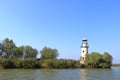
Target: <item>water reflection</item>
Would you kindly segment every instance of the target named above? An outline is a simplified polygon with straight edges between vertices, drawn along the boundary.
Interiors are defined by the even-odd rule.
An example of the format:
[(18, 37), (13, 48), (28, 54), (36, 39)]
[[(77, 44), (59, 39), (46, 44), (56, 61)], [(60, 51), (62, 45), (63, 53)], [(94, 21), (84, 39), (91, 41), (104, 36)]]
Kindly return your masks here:
[[(117, 71), (114, 71), (114, 69), (80, 69), (80, 72), (81, 80), (114, 80), (115, 76), (116, 75), (114, 75)], [(115, 72), (115, 73), (114, 73), (114, 72)]]
[(80, 72), (81, 80), (87, 80), (87, 76), (86, 69), (80, 69)]

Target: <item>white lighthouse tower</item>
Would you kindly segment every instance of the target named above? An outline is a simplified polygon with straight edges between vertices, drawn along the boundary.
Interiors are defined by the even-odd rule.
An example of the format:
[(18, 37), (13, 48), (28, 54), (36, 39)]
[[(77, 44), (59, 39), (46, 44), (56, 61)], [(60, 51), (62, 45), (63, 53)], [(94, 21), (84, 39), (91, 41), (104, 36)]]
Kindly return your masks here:
[(84, 64), (85, 59), (86, 55), (87, 53), (88, 55), (88, 46), (89, 48), (88, 44), (87, 39), (83, 39), (82, 42), (81, 51), (80, 64)]

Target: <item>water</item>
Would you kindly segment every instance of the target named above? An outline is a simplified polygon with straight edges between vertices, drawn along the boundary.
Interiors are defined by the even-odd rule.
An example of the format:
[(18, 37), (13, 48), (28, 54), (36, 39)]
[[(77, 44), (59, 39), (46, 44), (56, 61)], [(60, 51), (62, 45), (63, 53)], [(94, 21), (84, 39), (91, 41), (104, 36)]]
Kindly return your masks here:
[(0, 70), (0, 80), (120, 80), (120, 67), (112, 67), (112, 69), (6, 69)]

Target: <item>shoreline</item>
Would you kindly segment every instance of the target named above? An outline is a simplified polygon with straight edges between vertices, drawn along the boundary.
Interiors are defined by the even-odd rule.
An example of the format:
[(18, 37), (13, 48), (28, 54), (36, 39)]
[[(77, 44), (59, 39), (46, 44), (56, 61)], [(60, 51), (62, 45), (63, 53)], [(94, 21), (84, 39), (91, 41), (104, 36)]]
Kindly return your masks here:
[(87, 66), (84, 64), (80, 64), (79, 60), (65, 59), (42, 59), (44, 60), (40, 59), (39, 60), (30, 58), (20, 59), (16, 58), (12, 59), (4, 58), (0, 58), (0, 62), (1, 60), (0, 65), (0, 69), (110, 69), (112, 66), (103, 67), (105, 66), (100, 67), (88, 66)]

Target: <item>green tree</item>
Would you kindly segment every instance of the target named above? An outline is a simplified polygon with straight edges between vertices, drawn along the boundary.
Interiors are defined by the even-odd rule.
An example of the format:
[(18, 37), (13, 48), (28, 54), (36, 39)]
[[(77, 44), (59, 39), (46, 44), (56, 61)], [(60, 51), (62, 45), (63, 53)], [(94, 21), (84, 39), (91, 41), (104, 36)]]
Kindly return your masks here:
[(113, 59), (111, 55), (107, 52), (104, 52), (103, 56), (102, 54), (102, 58), (104, 61), (104, 63), (106, 63), (105, 67), (108, 67), (112, 65), (112, 59)]
[(103, 56), (102, 56), (104, 61), (108, 63), (112, 63), (112, 59), (113, 59), (111, 55), (107, 52), (104, 52)]
[(24, 46), (21, 46), (14, 49), (14, 57), (17, 58), (22, 58), (23, 56), (23, 54)]
[(26, 47), (26, 51), (27, 55), (26, 57), (31, 58), (36, 58), (37, 53), (38, 53), (37, 49), (35, 49), (30, 46), (24, 46)]
[(4, 48), (3, 48), (6, 53), (7, 53), (7, 57), (9, 57), (12, 53), (14, 49), (15, 47), (16, 49), (16, 46), (14, 42), (12, 42), (14, 41), (7, 38), (5, 38), (2, 42), (2, 44)]
[(38, 51), (30, 46), (20, 46), (22, 47), (15, 48), (14, 55), (16, 58), (22, 58), (24, 54), (24, 50), (25, 50), (25, 54), (26, 53), (24, 57), (27, 58), (35, 58), (38, 52)]
[(90, 56), (92, 60), (93, 63), (93, 67), (98, 67), (101, 62), (102, 57), (100, 53), (96, 52), (92, 52)]
[(44, 59), (54, 59), (58, 56), (58, 52), (57, 49), (53, 49), (45, 47), (40, 51), (41, 54), (41, 58)]
[(91, 52), (93, 53), (89, 54), (86, 55), (85, 64), (87, 67), (91, 67), (96, 68), (100, 67), (107, 68), (111, 67), (112, 61), (112, 57), (109, 53), (105, 52), (103, 55), (97, 52)]

